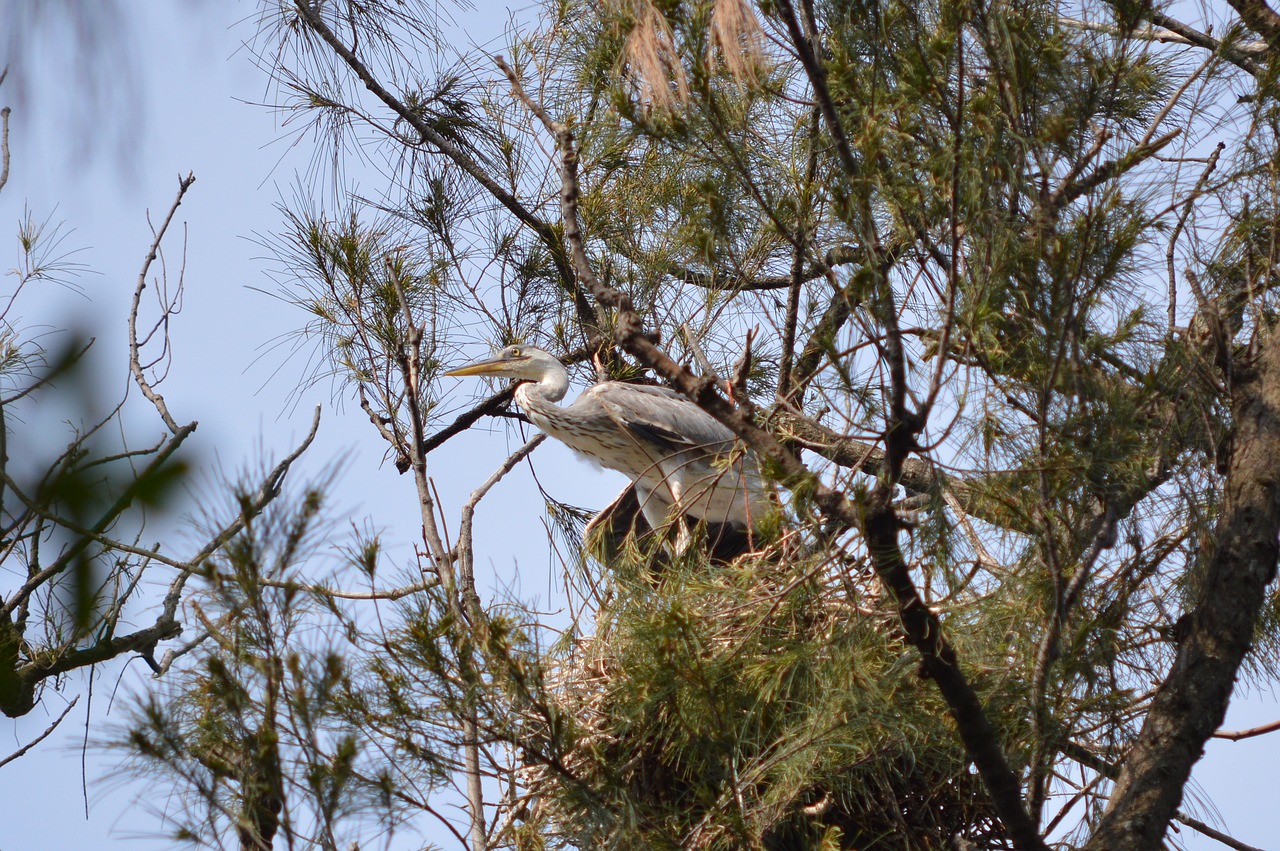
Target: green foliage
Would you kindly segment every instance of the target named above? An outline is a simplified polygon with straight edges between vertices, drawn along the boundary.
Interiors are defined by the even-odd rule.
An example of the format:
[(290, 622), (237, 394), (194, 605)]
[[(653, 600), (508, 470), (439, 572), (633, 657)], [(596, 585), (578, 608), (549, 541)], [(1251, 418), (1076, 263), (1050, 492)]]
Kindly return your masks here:
[[(284, 499), (248, 524), (210, 565), (206, 588), (195, 604), (206, 639), (198, 664), (169, 679), (156, 693), (140, 695), (117, 745), (126, 749), (134, 771), (180, 783), (187, 791), (181, 806), (164, 813), (176, 839), (200, 845), (219, 845), (224, 825), (230, 824), (246, 848), (268, 846), (279, 837), (289, 842), (307, 841), (331, 848), (347, 823), (371, 819), (398, 820), (401, 804), (388, 795), (386, 772), (354, 729), (352, 718), (367, 719), (367, 706), (345, 645), (337, 639), (353, 625), (339, 609), (314, 606), (312, 587), (300, 582), (299, 567), (312, 562), (325, 527), (321, 494), (313, 489), (292, 500)], [(316, 618), (331, 618), (332, 633), (316, 633)]]
[[(347, 3), (280, 14), (282, 74), (342, 147), (354, 126), (386, 169), (387, 199), (289, 211), (277, 248), (285, 292), (302, 308), (322, 363), (359, 402), (416, 483), (424, 549), (410, 568), (433, 579), (371, 626), (325, 604), (353, 647), (296, 649), (309, 593), (290, 577), (318, 508), (308, 498), (267, 537), (255, 526), (230, 544), (214, 590), (226, 631), (172, 706), (153, 707), (134, 748), (178, 772), (264, 836), (277, 798), (306, 802), (315, 842), (337, 842), (339, 817), (364, 812), (388, 820), (463, 798), (490, 847), (1005, 849), (1015, 844), (1016, 822), (1086, 842), (1182, 638), (1188, 615), (1207, 602), (1240, 398), (1276, 325), (1276, 113), (1266, 74), (1239, 79), (1258, 87), (1256, 104), (1219, 107), (1247, 126), (1229, 154), (1197, 147), (1223, 127), (1207, 106), (1225, 90), (1213, 61), (1196, 70), (1141, 35), (1154, 11), (1138, 3), (1079, 9), (1052, 2), (580, 2), (553, 2), (507, 52), (521, 90), (464, 62), (431, 75), (405, 57), (434, 33), (433, 11), (412, 5)], [(487, 602), (474, 574), (489, 542), (473, 539), (474, 492), (452, 543), (425, 452), (453, 435), (437, 373), (466, 347), (527, 341), (622, 380), (644, 379), (613, 301), (588, 293), (583, 258), (601, 282), (631, 299), (650, 339), (694, 371), (730, 376), (748, 330), (754, 334), (741, 410), (785, 444), (760, 466), (786, 489), (746, 557), (712, 557), (698, 529), (684, 548), (676, 525), (646, 537), (608, 530), (579, 558), (585, 512), (548, 495), (548, 532), (566, 566), (567, 625), (521, 599)], [(1252, 672), (1275, 671), (1277, 614), (1271, 605), (1258, 624)], [(577, 185), (542, 130), (541, 115), (572, 129)], [(348, 548), (360, 577), (374, 578), (381, 550), (376, 539)], [(517, 416), (498, 395), (452, 419), (460, 430), (485, 415)], [(386, 116), (341, 88), (376, 91)], [(349, 33), (355, 61), (325, 52)]]
[[(866, 587), (856, 565), (829, 566), (807, 559), (781, 561), (775, 551), (714, 570), (694, 558), (668, 563), (656, 578), (627, 580), (627, 564), (618, 561), (611, 604), (588, 648), (558, 671), (560, 711), (583, 725), (563, 759), (572, 781), (540, 766), (531, 771), (531, 791), (543, 798), (543, 828), (575, 847), (686, 848), (797, 847), (934, 848), (942, 837), (956, 835), (989, 842), (1000, 835), (979, 785), (954, 741), (941, 698), (918, 676), (918, 656), (899, 639), (874, 585)], [(1017, 683), (990, 677), (984, 686), (989, 704), (1013, 731), (1023, 723), (1016, 708)]]

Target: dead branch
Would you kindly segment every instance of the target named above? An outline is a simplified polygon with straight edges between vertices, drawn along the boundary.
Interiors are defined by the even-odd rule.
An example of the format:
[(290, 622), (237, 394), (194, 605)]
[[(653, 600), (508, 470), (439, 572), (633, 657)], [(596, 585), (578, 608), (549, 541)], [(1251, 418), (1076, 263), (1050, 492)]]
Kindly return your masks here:
[(473, 491), (461, 510), (457, 553), (458, 557), (460, 590), (474, 623), (481, 623), (479, 602), (474, 583), (474, 555), (473, 538), (474, 512), (479, 503), (496, 484), (518, 464), (532, 453), (548, 436), (540, 431), (513, 453), (477, 488)]
[(160, 245), (177, 209), (191, 185), (195, 182), (194, 174), (190, 173), (184, 178), (180, 178), (178, 192), (167, 214), (156, 231), (153, 241), (144, 260), (135, 289), (129, 319), (130, 368), (135, 380), (143, 394), (154, 406), (171, 433), (177, 434), (179, 427), (169, 411), (163, 398), (146, 379), (140, 360), (140, 349), (137, 332), (137, 324), (140, 308), (141, 295), (146, 286), (146, 278), (151, 264), (159, 254)]
[(0, 768), (24, 755), (54, 732), (69, 713), (77, 704), (79, 695), (76, 695), (53, 722), (39, 735), (30, 742), (9, 755), (0, 760)]

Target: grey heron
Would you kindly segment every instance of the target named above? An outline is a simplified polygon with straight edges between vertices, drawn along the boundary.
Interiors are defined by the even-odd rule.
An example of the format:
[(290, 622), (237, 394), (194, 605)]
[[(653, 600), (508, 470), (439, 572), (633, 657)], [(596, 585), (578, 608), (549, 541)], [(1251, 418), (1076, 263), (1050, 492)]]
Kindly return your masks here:
[[(560, 406), (569, 386), (567, 371), (558, 359), (539, 348), (517, 345), (505, 348), (495, 356), (444, 372), (450, 376), (496, 376), (521, 380), (513, 394), (521, 409), (538, 428), (600, 465), (623, 473), (633, 482), (640, 508), (649, 526), (656, 530), (680, 516), (745, 530), (773, 509), (771, 493), (761, 476), (755, 459), (738, 444), (732, 431), (688, 399), (668, 388), (611, 381), (599, 382), (581, 393), (571, 405)], [(687, 540), (681, 525), (680, 550)]]

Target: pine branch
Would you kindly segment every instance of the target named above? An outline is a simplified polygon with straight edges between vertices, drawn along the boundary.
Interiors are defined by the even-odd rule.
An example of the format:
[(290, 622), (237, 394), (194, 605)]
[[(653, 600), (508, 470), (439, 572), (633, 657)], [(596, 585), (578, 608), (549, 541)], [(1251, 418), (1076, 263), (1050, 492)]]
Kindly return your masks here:
[(324, 21), (317, 7), (304, 0), (295, 0), (295, 7), (302, 22), (319, 36), (346, 64), (369, 91), (418, 132), (422, 139), (446, 156), (474, 180), (500, 204), (536, 233), (549, 250), (563, 287), (572, 300), (579, 323), (589, 339), (597, 332), (598, 321), (585, 294), (574, 279), (570, 265), (565, 261), (564, 248), (554, 228), (527, 208), (520, 200), (502, 187), (469, 154), (452, 143), (383, 86), (364, 63), (336, 35)]
[(967, 681), (936, 614), (925, 605), (912, 581), (898, 541), (899, 522), (891, 502), (892, 487), (905, 455), (902, 442), (914, 439), (904, 430), (887, 436), (885, 487), (876, 487), (863, 505), (856, 505), (843, 494), (828, 487), (777, 440), (719, 394), (715, 380), (693, 375), (661, 350), (643, 328), (643, 322), (627, 294), (601, 283), (590, 266), (578, 218), (578, 155), (572, 132), (562, 123), (553, 121), (541, 106), (527, 96), (514, 72), (498, 57), (514, 91), (555, 137), (561, 161), (561, 206), (566, 242), (578, 277), (600, 304), (618, 312), (613, 341), (735, 432), (755, 452), (777, 471), (784, 486), (812, 492), (814, 502), (837, 529), (860, 528), (880, 579), (894, 594), (907, 639), (922, 655), (922, 671), (937, 684), (947, 702), (965, 746), (980, 773), (1001, 819), (1013, 838), (1015, 848), (1043, 851), (1047, 848), (1023, 806), (1019, 780), (1000, 749), (998, 733), (985, 714), (980, 700)]

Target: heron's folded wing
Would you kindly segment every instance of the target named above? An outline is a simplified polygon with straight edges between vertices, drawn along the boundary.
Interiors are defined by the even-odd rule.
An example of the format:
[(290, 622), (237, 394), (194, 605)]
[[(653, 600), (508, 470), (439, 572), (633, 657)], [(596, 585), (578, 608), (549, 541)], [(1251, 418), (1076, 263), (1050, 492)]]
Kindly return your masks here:
[(589, 551), (607, 564), (622, 551), (626, 537), (633, 534), (638, 536), (646, 534), (651, 530), (641, 511), (641, 504), (633, 484), (628, 484), (616, 498), (601, 510), (585, 527), (584, 536)]
[[(634, 536), (640, 540), (653, 531), (642, 510), (642, 501), (634, 484), (629, 484), (615, 499), (602, 509), (587, 525), (584, 535), (588, 552), (604, 564), (611, 564), (624, 552), (627, 536)], [(708, 556), (712, 562), (728, 562), (752, 550), (752, 538), (750, 532), (735, 523), (703, 523)]]
[(669, 454), (701, 448), (713, 453), (721, 451), (735, 438), (730, 430), (695, 404), (669, 389), (644, 385), (633, 385), (617, 382), (607, 382), (594, 386), (588, 391), (618, 425), (645, 442), (664, 448)]

